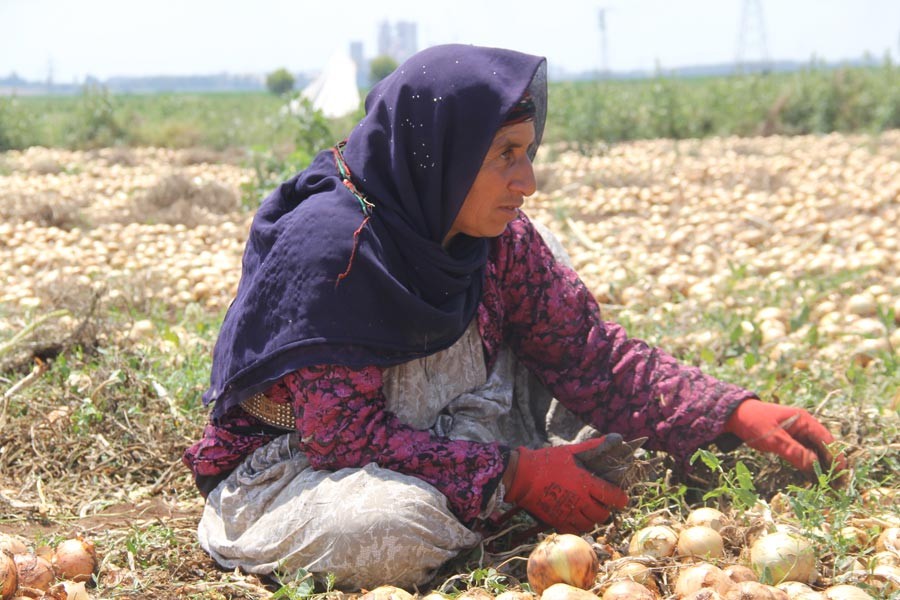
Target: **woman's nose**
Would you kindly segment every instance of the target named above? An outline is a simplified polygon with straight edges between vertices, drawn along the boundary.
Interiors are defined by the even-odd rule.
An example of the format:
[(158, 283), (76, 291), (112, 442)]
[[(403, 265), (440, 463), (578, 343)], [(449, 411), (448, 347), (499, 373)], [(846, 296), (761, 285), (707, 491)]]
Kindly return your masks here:
[(514, 172), (510, 185), (511, 190), (524, 196), (531, 196), (536, 190), (536, 180), (532, 163), (529, 158), (523, 157)]

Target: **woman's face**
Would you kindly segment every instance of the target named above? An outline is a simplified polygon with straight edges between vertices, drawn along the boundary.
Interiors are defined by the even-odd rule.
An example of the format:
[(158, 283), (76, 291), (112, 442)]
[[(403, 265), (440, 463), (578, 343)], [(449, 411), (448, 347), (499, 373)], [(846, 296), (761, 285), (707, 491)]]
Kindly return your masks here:
[(509, 223), (517, 216), (518, 209), (523, 205), (525, 197), (534, 193), (536, 185), (532, 164), (527, 152), (535, 138), (534, 123), (527, 121), (503, 127), (496, 134), (473, 184), (443, 243), (445, 248), (456, 234), (463, 233), (473, 237), (495, 237), (501, 234)]

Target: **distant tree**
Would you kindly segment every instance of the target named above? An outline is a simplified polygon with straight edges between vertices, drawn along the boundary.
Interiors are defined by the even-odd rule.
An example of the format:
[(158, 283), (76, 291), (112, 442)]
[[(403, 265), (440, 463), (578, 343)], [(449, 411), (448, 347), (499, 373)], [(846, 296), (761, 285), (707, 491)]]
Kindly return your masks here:
[(293, 89), (295, 81), (294, 76), (284, 68), (280, 68), (268, 74), (266, 78), (266, 88), (272, 93), (278, 95), (283, 95), (289, 92)]
[(392, 73), (397, 68), (398, 64), (393, 58), (387, 55), (380, 55), (380, 56), (373, 58), (370, 63), (370, 72), (369, 76), (371, 85), (374, 85)]

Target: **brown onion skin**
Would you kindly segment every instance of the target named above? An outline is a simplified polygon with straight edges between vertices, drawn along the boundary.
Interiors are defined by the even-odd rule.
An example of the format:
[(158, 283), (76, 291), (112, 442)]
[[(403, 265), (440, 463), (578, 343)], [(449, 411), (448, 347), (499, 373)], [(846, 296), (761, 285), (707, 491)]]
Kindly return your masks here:
[(93, 543), (79, 538), (73, 538), (60, 543), (55, 550), (51, 563), (56, 574), (61, 579), (69, 579), (77, 582), (89, 580), (97, 566), (96, 552)]
[(550, 534), (536, 546), (529, 556), (526, 569), (528, 581), (533, 591), (540, 596), (544, 590), (557, 583), (563, 583), (582, 589), (588, 589), (594, 584), (599, 568), (599, 561), (590, 543), (575, 534)]
[(14, 556), (18, 575), (18, 582), (20, 586), (32, 588), (44, 591), (48, 590), (53, 584), (55, 577), (53, 568), (50, 562), (43, 558), (32, 554), (19, 554)]
[(725, 595), (725, 600), (789, 600), (788, 595), (783, 591), (775, 587), (767, 585), (754, 581), (739, 582), (730, 592)]
[(759, 581), (754, 571), (748, 567), (743, 565), (736, 564), (727, 566), (723, 570), (726, 575), (730, 579), (736, 583), (739, 583), (745, 581)]
[(679, 597), (687, 596), (705, 588), (712, 589), (721, 595), (725, 594), (733, 588), (734, 583), (721, 569), (710, 563), (701, 563), (684, 567), (679, 572), (675, 581), (674, 588), (675, 594)]
[(3, 549), (0, 553), (0, 599), (7, 600), (14, 596), (18, 587), (18, 574), (15, 561), (11, 552)]

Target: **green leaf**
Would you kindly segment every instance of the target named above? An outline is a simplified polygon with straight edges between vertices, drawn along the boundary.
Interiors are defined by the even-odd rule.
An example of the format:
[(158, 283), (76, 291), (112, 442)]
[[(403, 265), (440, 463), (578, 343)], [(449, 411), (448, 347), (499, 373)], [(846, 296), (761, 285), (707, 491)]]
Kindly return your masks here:
[(690, 464), (694, 464), (698, 458), (711, 470), (715, 471), (720, 470), (721, 463), (717, 456), (708, 450), (698, 449), (690, 459)]
[(748, 352), (743, 355), (743, 365), (745, 369), (750, 369), (758, 363), (759, 359), (757, 354), (753, 352)]

